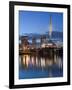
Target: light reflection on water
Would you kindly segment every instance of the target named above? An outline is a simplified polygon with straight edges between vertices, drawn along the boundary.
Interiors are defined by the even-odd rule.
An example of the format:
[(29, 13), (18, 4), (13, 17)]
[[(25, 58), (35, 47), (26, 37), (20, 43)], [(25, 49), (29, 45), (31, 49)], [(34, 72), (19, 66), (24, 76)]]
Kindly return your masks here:
[(20, 60), (19, 58), (20, 63), (19, 61), (20, 65), (19, 70), (19, 79), (32, 78), (36, 78), (45, 77), (43, 78), (48, 77), (62, 77), (63, 75), (63, 57), (55, 54), (51, 57), (45, 56), (47, 57), (42, 57), (38, 55), (39, 56), (33, 55), (29, 55), (25, 54), (27, 55), (20, 55)]
[(23, 55), (21, 56), (20, 57), (20, 66), (24, 66), (24, 68), (29, 68), (31, 66), (40, 67), (44, 67), (44, 68), (48, 66), (51, 66), (55, 64), (60, 68), (62, 68), (62, 57), (54, 55), (54, 56), (53, 60), (52, 58), (45, 57), (41, 57), (28, 55)]

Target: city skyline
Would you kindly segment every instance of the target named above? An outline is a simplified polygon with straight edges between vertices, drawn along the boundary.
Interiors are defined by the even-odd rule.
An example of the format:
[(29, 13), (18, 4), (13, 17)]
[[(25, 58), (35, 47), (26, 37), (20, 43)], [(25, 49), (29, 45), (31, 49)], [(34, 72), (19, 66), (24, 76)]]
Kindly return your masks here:
[(44, 12), (30, 11), (19, 11), (19, 35), (22, 35), (26, 33), (28, 34), (31, 33), (35, 33), (42, 34), (49, 31), (50, 19), (50, 15), (52, 18), (52, 31), (57, 31), (62, 32), (63, 30), (63, 14), (61, 13), (48, 12)]
[[(62, 33), (63, 27), (63, 14), (61, 13), (44, 12), (31, 11), (20, 11), (19, 14), (19, 37), (20, 35), (19, 42), (19, 61), (20, 59), (19, 68), (19, 79), (24, 79), (35, 78), (39, 78), (56, 77), (63, 77), (63, 31)], [(57, 31), (59, 32), (56, 32)]]

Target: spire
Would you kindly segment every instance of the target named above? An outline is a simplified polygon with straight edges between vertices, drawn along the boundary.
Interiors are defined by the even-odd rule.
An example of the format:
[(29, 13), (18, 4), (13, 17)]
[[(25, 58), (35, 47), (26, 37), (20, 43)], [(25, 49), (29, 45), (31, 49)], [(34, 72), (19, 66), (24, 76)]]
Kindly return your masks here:
[(49, 33), (49, 37), (51, 40), (52, 30), (52, 16), (50, 14), (50, 22)]

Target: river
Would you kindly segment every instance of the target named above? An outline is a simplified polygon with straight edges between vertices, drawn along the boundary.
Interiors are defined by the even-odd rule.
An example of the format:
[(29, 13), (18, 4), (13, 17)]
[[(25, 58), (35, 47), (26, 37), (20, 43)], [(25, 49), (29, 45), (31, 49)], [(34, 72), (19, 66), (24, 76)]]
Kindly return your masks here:
[(63, 75), (63, 56), (55, 53), (51, 56), (50, 55), (46, 56), (35, 55), (25, 54), (19, 55), (19, 79), (23, 79), (36, 78), (42, 78), (57, 77), (62, 77)]

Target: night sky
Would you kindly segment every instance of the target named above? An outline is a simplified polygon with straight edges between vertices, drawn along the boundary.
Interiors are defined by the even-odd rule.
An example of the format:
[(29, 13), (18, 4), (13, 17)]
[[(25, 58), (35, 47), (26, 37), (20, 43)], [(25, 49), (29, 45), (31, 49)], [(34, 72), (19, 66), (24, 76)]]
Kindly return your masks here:
[(45, 33), (49, 31), (50, 17), (51, 15), (52, 19), (52, 29), (53, 31), (57, 31), (62, 32), (63, 30), (63, 13), (48, 12), (42, 12), (38, 11), (40, 12), (36, 11), (19, 11), (19, 35), (22, 35), (32, 33), (36, 33), (41, 34)]

